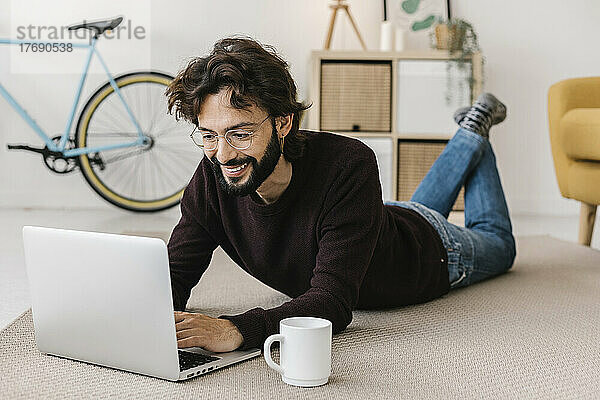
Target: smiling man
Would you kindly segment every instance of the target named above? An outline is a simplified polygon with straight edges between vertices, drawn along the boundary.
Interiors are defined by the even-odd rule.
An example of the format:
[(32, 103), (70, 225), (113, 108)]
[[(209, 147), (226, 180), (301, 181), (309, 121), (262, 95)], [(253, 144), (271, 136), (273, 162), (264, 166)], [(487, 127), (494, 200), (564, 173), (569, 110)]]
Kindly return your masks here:
[[(383, 203), (376, 159), (372, 150), (358, 140), (325, 132), (311, 132), (298, 129), (302, 112), (309, 107), (297, 101), (296, 86), (285, 63), (272, 48), (247, 38), (227, 38), (216, 43), (210, 55), (192, 60), (167, 89), (169, 111), (195, 125), (191, 138), (206, 153), (185, 191), (181, 203), (181, 217), (168, 243), (178, 343), (180, 347), (199, 346), (215, 352), (261, 347), (267, 336), (278, 331), (279, 320), (292, 316), (315, 316), (331, 320), (335, 334), (348, 327), (354, 309), (384, 308), (425, 302), (443, 296), (450, 288), (461, 287), (506, 272), (516, 256), (511, 224), (488, 136), (489, 127), (504, 120), (505, 108), (495, 97), (485, 93), (472, 107), (457, 111), (454, 118), (460, 127), (415, 193), (411, 201)], [(269, 286), (293, 298), (275, 309), (254, 308), (240, 315), (214, 317), (184, 312), (192, 288), (198, 283), (219, 245), (238, 266)], [(446, 219), (461, 187), (465, 184), (465, 228), (450, 224)]]

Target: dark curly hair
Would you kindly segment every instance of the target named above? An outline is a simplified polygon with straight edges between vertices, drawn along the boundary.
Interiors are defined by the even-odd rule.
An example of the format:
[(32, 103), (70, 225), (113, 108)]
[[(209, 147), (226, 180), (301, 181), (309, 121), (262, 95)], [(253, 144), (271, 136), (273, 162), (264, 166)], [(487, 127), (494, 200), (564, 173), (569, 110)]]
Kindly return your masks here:
[(299, 130), (300, 121), (305, 110), (312, 106), (296, 101), (297, 93), (296, 85), (288, 70), (289, 66), (270, 45), (262, 45), (250, 37), (237, 37), (223, 38), (216, 42), (210, 56), (193, 58), (171, 83), (165, 93), (168, 98), (168, 112), (175, 115), (176, 120), (182, 118), (198, 126), (197, 117), (207, 96), (219, 93), (223, 88), (231, 91), (230, 104), (237, 109), (245, 109), (253, 104), (267, 111), (271, 118), (271, 124), (275, 129), (275, 117), (293, 114), (292, 127), (284, 142), (284, 156), (289, 162), (301, 157), (305, 150), (308, 133)]

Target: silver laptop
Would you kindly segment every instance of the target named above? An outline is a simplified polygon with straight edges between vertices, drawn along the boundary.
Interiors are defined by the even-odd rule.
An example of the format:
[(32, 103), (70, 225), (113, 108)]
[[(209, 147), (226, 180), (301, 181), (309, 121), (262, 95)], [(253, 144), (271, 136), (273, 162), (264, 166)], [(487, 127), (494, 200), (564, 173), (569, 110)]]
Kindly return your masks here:
[(161, 239), (26, 226), (23, 231), (26, 266), (31, 295), (36, 344), (40, 352), (170, 380), (182, 380), (208, 373), (232, 364), (260, 355), (260, 349), (222, 353), (214, 353), (198, 348), (178, 350), (174, 318), (167, 248)]

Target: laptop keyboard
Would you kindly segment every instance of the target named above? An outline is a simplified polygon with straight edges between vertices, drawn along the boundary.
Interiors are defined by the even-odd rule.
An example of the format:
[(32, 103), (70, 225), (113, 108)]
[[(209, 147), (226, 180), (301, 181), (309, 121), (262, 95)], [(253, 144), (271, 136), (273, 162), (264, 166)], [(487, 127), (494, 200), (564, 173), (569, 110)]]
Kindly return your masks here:
[(215, 357), (186, 351), (178, 350), (179, 358), (180, 371), (184, 371), (207, 363), (221, 359), (220, 357)]

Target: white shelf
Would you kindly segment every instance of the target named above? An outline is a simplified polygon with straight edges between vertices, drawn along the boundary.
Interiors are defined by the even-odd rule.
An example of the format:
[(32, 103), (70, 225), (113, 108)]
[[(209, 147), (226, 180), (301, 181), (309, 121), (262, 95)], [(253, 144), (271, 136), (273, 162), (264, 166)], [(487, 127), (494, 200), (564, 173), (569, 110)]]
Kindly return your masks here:
[[(397, 200), (398, 164), (398, 140), (415, 140), (432, 141), (449, 140), (457, 129), (451, 117), (455, 109), (468, 104), (481, 93), (482, 65), (481, 53), (477, 53), (465, 58), (472, 66), (463, 77), (469, 83), (464, 103), (445, 105), (445, 95), (447, 72), (445, 65), (440, 65), (440, 61), (454, 62), (461, 54), (437, 50), (408, 51), (398, 52), (360, 51), (317, 50), (312, 52), (309, 94), (309, 99), (314, 105), (307, 110), (308, 130), (321, 130), (321, 71), (322, 61), (328, 61), (328, 65), (336, 60), (346, 63), (354, 61), (358, 64), (373, 61), (388, 61), (391, 68), (390, 132), (333, 130), (332, 132), (359, 139), (372, 147), (378, 158), (384, 200)], [(389, 149), (382, 148), (383, 140), (389, 140)], [(360, 109), (353, 103), (352, 107), (344, 110)], [(343, 84), (348, 85), (344, 72)], [(364, 125), (360, 121), (352, 122), (357, 125)], [(355, 88), (351, 87), (349, 92), (354, 93)], [(364, 93), (371, 93), (370, 87)], [(353, 64), (352, 71), (357, 68)], [(349, 114), (345, 111), (343, 115)]]

